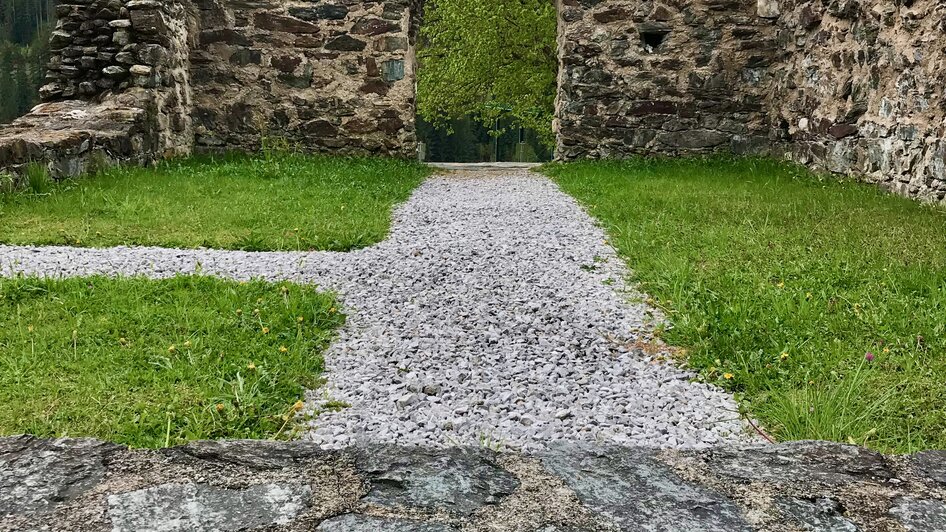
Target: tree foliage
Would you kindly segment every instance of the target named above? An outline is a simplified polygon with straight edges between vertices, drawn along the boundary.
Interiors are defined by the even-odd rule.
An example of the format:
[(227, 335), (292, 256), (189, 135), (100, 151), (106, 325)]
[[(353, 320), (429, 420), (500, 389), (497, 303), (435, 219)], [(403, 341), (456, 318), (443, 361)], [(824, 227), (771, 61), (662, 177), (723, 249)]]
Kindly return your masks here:
[(10, 42), (20, 45), (28, 45), (34, 40), (35, 36), (49, 26), (55, 19), (55, 0), (1, 0), (0, 5), (0, 41)]
[(27, 112), (36, 102), (38, 95), (38, 89), (42, 82), (48, 57), (48, 36), (55, 17), (55, 2), (51, 0), (0, 0), (0, 123), (9, 121)]
[(545, 143), (551, 144), (553, 140), (552, 126), (557, 74), (557, 25), (556, 8), (552, 0), (428, 0), (418, 54), (420, 68), (418, 78), (418, 112), (424, 119), (438, 127), (448, 126), (450, 121), (470, 116), (485, 123), (491, 123), (501, 117), (512, 117), (514, 124), (539, 131)]

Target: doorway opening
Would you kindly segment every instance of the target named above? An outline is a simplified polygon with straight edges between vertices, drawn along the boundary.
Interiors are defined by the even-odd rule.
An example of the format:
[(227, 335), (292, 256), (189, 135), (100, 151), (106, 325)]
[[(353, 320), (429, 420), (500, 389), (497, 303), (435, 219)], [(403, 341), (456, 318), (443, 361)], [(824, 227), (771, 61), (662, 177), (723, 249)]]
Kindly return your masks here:
[(417, 131), (420, 159), (431, 162), (477, 163), (482, 162), (544, 162), (553, 159), (554, 135), (552, 129), (558, 72), (557, 33), (557, 6), (553, 0), (522, 0), (518, 2), (498, 2), (494, 0), (427, 0), (417, 17), (421, 22), (416, 41), (417, 93)]
[(492, 125), (485, 124), (472, 117), (468, 116), (459, 119), (451, 120), (446, 127), (437, 127), (418, 117), (417, 124), (417, 132), (420, 143), (419, 156), (423, 161), (435, 162), (477, 163), (486, 162), (508, 162), (529, 163), (550, 161), (553, 156), (553, 150), (535, 130), (519, 126), (512, 118), (502, 118)]

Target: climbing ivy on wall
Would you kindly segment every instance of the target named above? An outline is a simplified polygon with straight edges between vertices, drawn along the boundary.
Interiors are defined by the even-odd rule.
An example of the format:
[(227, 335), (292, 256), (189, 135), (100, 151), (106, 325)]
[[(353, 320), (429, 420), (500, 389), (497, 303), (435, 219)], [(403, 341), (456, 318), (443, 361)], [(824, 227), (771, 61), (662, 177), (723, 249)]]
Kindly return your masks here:
[(538, 131), (547, 145), (553, 142), (552, 124), (557, 76), (557, 27), (556, 8), (552, 0), (428, 0), (420, 37), (418, 84), (418, 112), (423, 119), (438, 127), (449, 126), (450, 121), (469, 116), (491, 125), (498, 118), (514, 118), (513, 123)]

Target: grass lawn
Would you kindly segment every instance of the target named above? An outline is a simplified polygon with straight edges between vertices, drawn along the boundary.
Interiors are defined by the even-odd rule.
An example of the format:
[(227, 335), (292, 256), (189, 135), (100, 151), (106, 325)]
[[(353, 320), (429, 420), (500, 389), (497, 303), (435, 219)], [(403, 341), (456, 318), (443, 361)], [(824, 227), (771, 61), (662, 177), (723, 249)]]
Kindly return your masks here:
[(344, 318), (337, 312), (333, 296), (304, 286), (258, 282), (240, 283), (196, 276), (184, 276), (166, 280), (91, 278), (56, 280), (28, 278), (0, 279), (0, 410), (0, 435), (27, 433), (43, 437), (91, 436), (137, 447), (162, 447), (197, 439), (286, 437), (296, 429), (284, 420), (295, 411), (305, 388), (317, 386), (322, 364), (322, 352)]
[(614, 245), (635, 271), (635, 278), (668, 314), (672, 325), (663, 335), (668, 342), (685, 349), (687, 363), (705, 379), (736, 392), (746, 409), (779, 439), (816, 438), (863, 444), (885, 451), (903, 452), (946, 447), (946, 211), (887, 194), (872, 186), (819, 178), (793, 166), (765, 160), (680, 160), (583, 163), (547, 166), (545, 171), (604, 224)]
[(8, 193), (0, 195), (0, 243), (102, 247), (121, 245), (260, 250), (324, 250), (345, 251), (377, 243), (388, 234), (393, 206), (405, 199), (430, 171), (418, 163), (386, 159), (348, 158), (280, 154), (254, 157), (240, 156), (206, 157), (166, 162), (155, 168), (115, 168), (91, 177), (49, 186), (40, 179), (33, 179), (31, 193)]

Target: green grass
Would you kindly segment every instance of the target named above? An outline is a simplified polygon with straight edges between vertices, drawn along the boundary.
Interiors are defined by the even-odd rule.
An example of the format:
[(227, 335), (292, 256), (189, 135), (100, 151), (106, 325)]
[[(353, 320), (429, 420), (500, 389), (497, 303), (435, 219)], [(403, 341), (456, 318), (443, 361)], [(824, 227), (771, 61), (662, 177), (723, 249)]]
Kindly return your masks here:
[(91, 177), (53, 185), (31, 171), (24, 192), (0, 194), (0, 243), (102, 247), (121, 245), (260, 250), (322, 250), (345, 251), (378, 243), (388, 234), (393, 206), (405, 199), (430, 171), (418, 163), (376, 158), (339, 158), (285, 154), (270, 154), (253, 157), (237, 156), (195, 158), (164, 163), (156, 168), (114, 168)]
[(259, 282), (240, 283), (198, 276), (184, 276), (166, 280), (92, 278), (61, 280), (43, 280), (32, 278), (0, 279), (0, 435), (27, 433), (43, 437), (90, 436), (138, 447), (157, 448), (198, 439), (287, 437), (297, 428), (288, 419), (305, 388), (317, 387), (322, 366), (322, 352), (344, 318), (336, 311), (334, 297), (309, 287)]
[[(946, 211), (883, 193), (873, 186), (816, 177), (796, 167), (766, 160), (693, 159), (587, 163), (546, 166), (546, 172), (602, 222), (615, 246), (635, 271), (634, 277), (667, 313), (672, 326), (662, 334), (669, 343), (684, 348), (687, 362), (704, 379), (736, 392), (746, 409), (780, 439), (816, 438), (864, 444), (884, 451), (905, 452), (946, 446)], [(865, 360), (868, 351), (876, 357), (871, 364)]]

